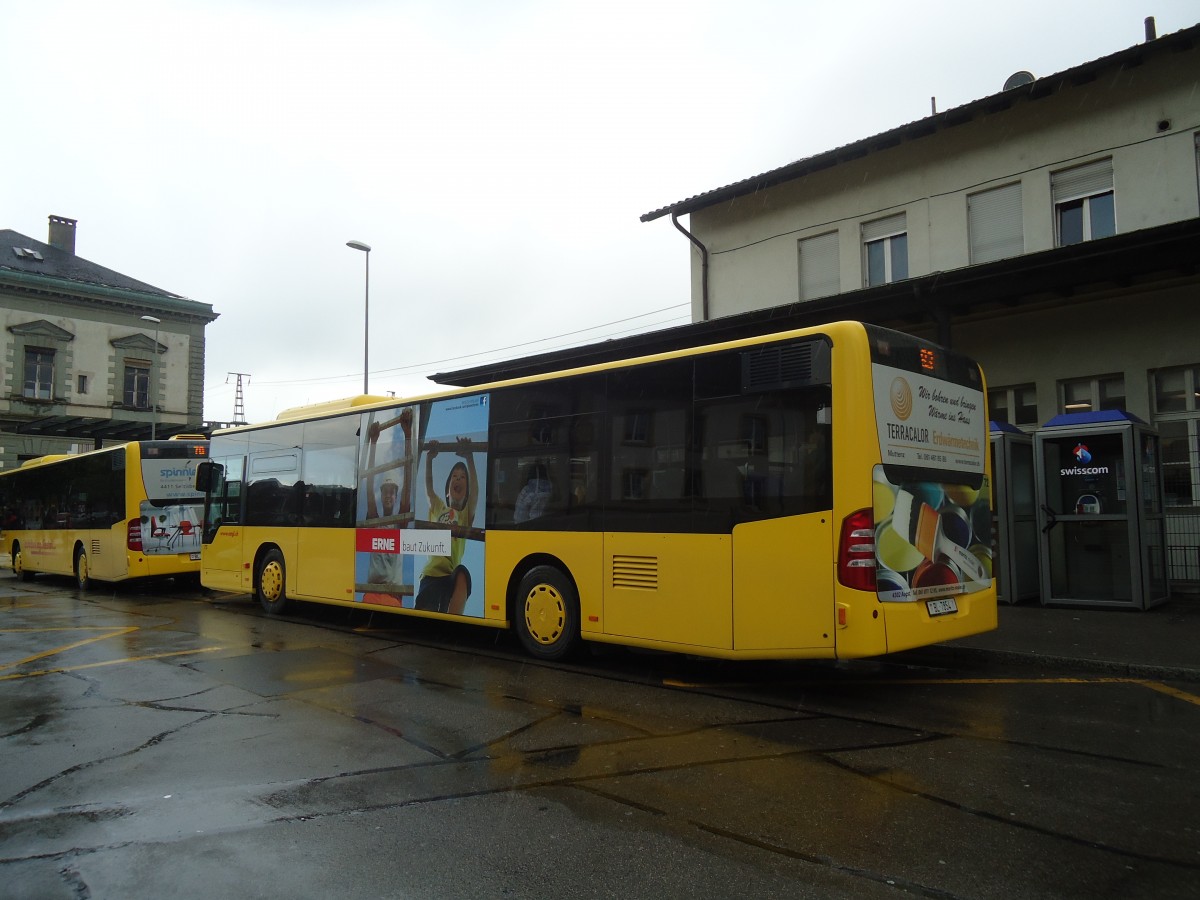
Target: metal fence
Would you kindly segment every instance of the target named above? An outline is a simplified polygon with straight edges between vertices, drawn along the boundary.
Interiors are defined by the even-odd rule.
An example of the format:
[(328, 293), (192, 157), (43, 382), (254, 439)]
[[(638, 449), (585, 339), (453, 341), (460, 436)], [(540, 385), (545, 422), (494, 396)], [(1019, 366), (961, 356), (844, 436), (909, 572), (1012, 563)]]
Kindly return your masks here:
[(1195, 593), (1200, 590), (1200, 507), (1168, 507), (1165, 511), (1165, 524), (1168, 553), (1168, 577), (1173, 592)]

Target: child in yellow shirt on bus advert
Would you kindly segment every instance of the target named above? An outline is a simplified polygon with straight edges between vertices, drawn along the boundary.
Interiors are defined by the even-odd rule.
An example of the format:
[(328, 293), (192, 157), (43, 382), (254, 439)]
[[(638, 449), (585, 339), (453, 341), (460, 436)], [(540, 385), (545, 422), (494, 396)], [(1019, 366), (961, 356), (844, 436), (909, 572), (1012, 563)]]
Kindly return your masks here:
[[(443, 433), (453, 426), (454, 442), (431, 439), (424, 442), (425, 481), (428, 508), (419, 529), (427, 529), (430, 547), (420, 578), (415, 604), (416, 609), (460, 615), (483, 616), (482, 597), (468, 607), (476, 581), (482, 584), (484, 551), (483, 530), (473, 527), (478, 501), (483, 489), (475, 460), (476, 453), (487, 450), (487, 412), (486, 395), (452, 401), (454, 405), (434, 403), (430, 413), (429, 430)], [(451, 446), (459, 460), (450, 459), (446, 452)]]

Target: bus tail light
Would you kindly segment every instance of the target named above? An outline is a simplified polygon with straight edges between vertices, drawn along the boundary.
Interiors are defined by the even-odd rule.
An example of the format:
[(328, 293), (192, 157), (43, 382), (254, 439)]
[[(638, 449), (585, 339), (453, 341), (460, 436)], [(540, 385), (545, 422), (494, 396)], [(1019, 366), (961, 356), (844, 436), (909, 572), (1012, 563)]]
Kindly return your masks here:
[(127, 526), (127, 546), (130, 551), (141, 552), (143, 548), (142, 543), (142, 534), (140, 518), (133, 518), (128, 521)]
[(856, 511), (845, 518), (842, 523), (837, 566), (839, 583), (846, 587), (873, 592), (877, 590), (875, 533), (872, 509), (868, 508)]

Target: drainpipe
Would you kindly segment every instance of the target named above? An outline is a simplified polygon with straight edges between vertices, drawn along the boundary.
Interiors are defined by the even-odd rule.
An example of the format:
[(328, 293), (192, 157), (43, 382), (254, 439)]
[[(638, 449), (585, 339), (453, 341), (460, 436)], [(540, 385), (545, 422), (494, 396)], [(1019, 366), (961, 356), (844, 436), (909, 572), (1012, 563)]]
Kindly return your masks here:
[(701, 308), (701, 321), (709, 321), (709, 269), (708, 252), (705, 246), (693, 235), (684, 228), (679, 222), (677, 213), (673, 211), (671, 216), (673, 225), (699, 250), (701, 257), (702, 285)]

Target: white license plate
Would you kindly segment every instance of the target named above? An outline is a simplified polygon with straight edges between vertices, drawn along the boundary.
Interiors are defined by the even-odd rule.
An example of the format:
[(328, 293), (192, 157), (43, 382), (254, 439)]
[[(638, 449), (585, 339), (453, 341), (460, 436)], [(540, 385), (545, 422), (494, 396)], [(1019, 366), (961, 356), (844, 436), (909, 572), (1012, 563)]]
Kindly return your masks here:
[(190, 560), (195, 561), (199, 561), (201, 557), (201, 553), (195, 552), (189, 555)]
[(958, 611), (956, 600), (951, 597), (927, 600), (926, 604), (929, 615), (932, 617), (956, 613)]

